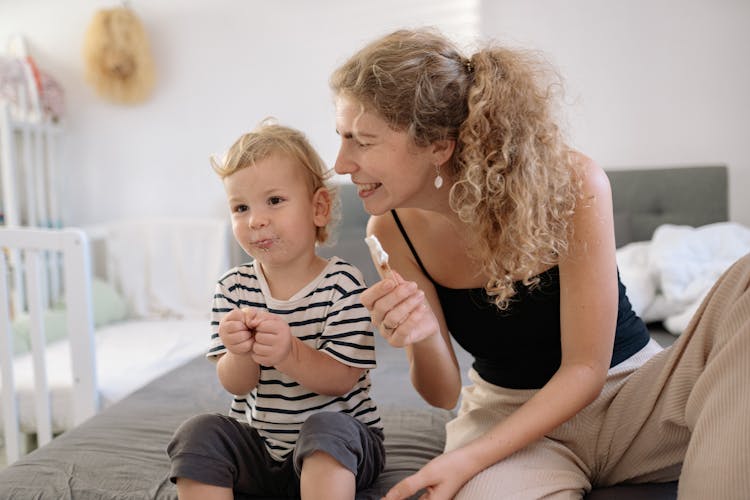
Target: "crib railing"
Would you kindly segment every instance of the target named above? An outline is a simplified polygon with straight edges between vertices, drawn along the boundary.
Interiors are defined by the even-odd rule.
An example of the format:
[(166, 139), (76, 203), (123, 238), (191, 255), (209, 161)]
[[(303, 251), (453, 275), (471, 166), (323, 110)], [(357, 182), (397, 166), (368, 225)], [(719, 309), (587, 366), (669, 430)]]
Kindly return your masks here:
[[(72, 414), (76, 425), (95, 414), (100, 406), (96, 380), (89, 246), (86, 235), (78, 229), (41, 229), (25, 227), (10, 228), (0, 228), (0, 316), (0, 363), (2, 367), (2, 420), (8, 464), (21, 456), (21, 435), (18, 414), (18, 401), (14, 378), (14, 354), (12, 318), (25, 313), (29, 315), (32, 364), (34, 368), (36, 428), (38, 445), (42, 446), (52, 439), (52, 421), (50, 407), (50, 396), (45, 367), (45, 335), (44, 314), (49, 306), (50, 284), (57, 286), (57, 282), (49, 276), (48, 260), (62, 258), (62, 278), (68, 338), (70, 343), (71, 363), (73, 373)], [(9, 264), (22, 268), (9, 270)], [(23, 291), (23, 297), (19, 297), (18, 290)], [(15, 254), (12, 260), (5, 256)]]

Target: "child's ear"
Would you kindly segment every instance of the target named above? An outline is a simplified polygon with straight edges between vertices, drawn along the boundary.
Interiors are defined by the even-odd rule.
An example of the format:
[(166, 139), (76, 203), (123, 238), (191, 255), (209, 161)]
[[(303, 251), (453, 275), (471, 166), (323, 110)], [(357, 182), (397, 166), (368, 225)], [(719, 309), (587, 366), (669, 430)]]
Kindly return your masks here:
[(331, 215), (332, 202), (330, 193), (326, 187), (320, 187), (313, 195), (312, 201), (313, 207), (313, 220), (316, 227), (324, 227), (330, 221)]

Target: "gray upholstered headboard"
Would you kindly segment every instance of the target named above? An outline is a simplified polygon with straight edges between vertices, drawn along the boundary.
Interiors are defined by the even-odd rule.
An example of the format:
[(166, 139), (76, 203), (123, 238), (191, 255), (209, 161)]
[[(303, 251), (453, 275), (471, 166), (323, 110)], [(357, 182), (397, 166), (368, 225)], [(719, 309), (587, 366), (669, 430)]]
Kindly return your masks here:
[[(616, 242), (618, 247), (630, 242), (648, 240), (659, 225), (666, 223), (690, 225), (695, 227), (728, 219), (727, 166), (701, 166), (695, 167), (661, 168), (629, 170), (611, 170), (607, 172), (612, 186), (616, 236)], [(322, 247), (319, 252), (325, 256), (338, 255), (361, 269), (368, 284), (372, 284), (379, 279), (370, 258), (364, 239), (368, 217), (353, 185), (348, 182), (338, 186), (342, 204), (342, 219), (335, 231), (335, 245)], [(248, 260), (243, 251), (237, 246), (233, 254), (234, 265)]]
[(728, 221), (728, 168), (722, 164), (714, 166), (704, 166), (623, 170), (608, 170), (613, 197), (616, 239), (617, 248), (629, 242), (649, 240), (657, 226), (667, 223), (697, 227), (716, 222)]

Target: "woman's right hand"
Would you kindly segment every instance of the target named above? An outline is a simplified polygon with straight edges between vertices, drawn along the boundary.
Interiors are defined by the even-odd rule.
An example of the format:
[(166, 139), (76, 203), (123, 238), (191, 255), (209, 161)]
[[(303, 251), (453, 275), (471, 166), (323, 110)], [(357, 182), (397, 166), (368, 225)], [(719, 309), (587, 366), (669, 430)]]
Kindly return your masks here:
[(373, 285), (361, 295), (361, 300), (364, 306), (370, 311), (373, 323), (391, 346), (402, 347), (419, 342), (439, 332), (439, 324), (425, 297), (424, 292), (420, 290), (415, 282), (405, 281), (396, 271), (392, 271), (393, 277), (384, 279)]

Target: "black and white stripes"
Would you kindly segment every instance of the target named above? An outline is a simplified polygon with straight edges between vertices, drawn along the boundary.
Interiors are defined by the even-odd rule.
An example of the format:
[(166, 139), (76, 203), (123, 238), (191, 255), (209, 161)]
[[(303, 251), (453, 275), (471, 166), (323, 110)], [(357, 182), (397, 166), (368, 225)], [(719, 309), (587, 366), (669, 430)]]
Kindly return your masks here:
[[(213, 301), (212, 318), (212, 333), (208, 356), (215, 356), (226, 352), (218, 334), (218, 325), (224, 315), (235, 308), (244, 307), (262, 308), (285, 319), (290, 326), (293, 335), (309, 345), (324, 352), (344, 364), (369, 370), (375, 367), (375, 354), (373, 329), (368, 310), (360, 303), (359, 296), (365, 289), (364, 280), (359, 269), (336, 257), (332, 257), (323, 272), (314, 280), (288, 300), (276, 300), (271, 295), (261, 269), (252, 262), (232, 269), (219, 279)], [(369, 372), (365, 371), (357, 383), (348, 394), (337, 397), (313, 393), (273, 367), (261, 366), (259, 385), (249, 394), (235, 396), (229, 413), (236, 418), (246, 418), (264, 439), (271, 455), (280, 460), (293, 449), (300, 427), (309, 415), (321, 411), (335, 411), (347, 413), (368, 425), (382, 428), (376, 405), (369, 396), (370, 382)]]

